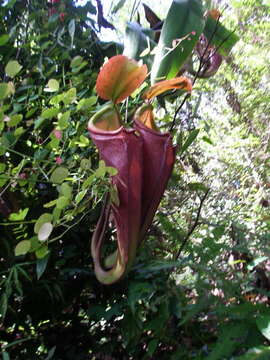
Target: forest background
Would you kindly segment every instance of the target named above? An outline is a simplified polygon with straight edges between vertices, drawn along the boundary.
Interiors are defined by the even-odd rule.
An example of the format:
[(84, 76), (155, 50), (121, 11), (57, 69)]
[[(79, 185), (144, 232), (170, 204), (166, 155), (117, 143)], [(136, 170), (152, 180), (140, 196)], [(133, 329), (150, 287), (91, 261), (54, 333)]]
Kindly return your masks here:
[[(89, 242), (100, 213), (102, 200), (109, 187), (109, 173), (99, 161), (97, 151), (87, 132), (87, 122), (102, 104), (96, 93), (95, 84), (98, 72), (106, 59), (122, 52), (127, 21), (140, 21), (143, 27), (149, 28), (141, 2), (133, 0), (110, 1), (110, 6), (104, 1), (104, 17), (115, 29), (104, 28), (107, 23), (97, 18), (99, 1), (76, 2), (69, 0), (10, 0), (0, 2), (0, 273), (0, 341), (3, 360), (58, 359), (155, 359), (270, 359), (270, 312), (269, 308), (270, 286), (270, 242), (269, 103), (269, 52), (270, 24), (269, 1), (262, 0), (203, 1), (206, 9), (218, 8), (222, 15), (220, 22), (238, 35), (239, 40), (214, 76), (208, 79), (198, 79), (190, 97), (177, 113), (184, 95), (169, 94), (165, 108), (157, 102), (157, 122), (163, 131), (168, 130), (176, 113), (176, 124), (173, 136), (179, 148), (173, 174), (146, 241), (139, 251), (135, 263), (127, 277), (116, 285), (104, 286), (96, 281), (89, 249)], [(137, 92), (122, 104), (121, 114), (132, 114), (141, 102)], [(144, 1), (163, 20), (171, 2)], [(53, 227), (40, 235), (41, 225), (52, 222)]]

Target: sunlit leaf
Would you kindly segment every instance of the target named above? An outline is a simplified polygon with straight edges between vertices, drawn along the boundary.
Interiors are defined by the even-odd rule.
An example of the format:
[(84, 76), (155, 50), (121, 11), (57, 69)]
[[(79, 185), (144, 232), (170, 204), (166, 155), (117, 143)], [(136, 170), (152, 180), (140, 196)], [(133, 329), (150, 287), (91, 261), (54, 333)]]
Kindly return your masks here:
[(15, 255), (17, 256), (24, 255), (29, 252), (29, 251), (31, 248), (31, 242), (28, 240), (25, 240), (21, 241), (16, 245), (15, 250)]
[(153, 85), (144, 93), (143, 98), (148, 100), (165, 92), (172, 89), (182, 89), (187, 91), (191, 91), (192, 89), (192, 84), (191, 80), (185, 77), (181, 76), (182, 77), (178, 77), (168, 80), (161, 81)]
[(68, 169), (64, 167), (59, 167), (55, 169), (51, 175), (50, 179), (51, 181), (52, 182), (56, 184), (61, 184), (67, 177), (69, 173)]
[(49, 92), (55, 92), (59, 90), (59, 82), (55, 79), (50, 79), (48, 82), (47, 86), (44, 90), (44, 91)]
[(22, 66), (16, 60), (13, 60), (9, 61), (5, 68), (5, 71), (8, 76), (12, 78), (16, 76), (22, 68)]
[(49, 237), (53, 229), (53, 226), (50, 222), (46, 222), (41, 225), (38, 232), (38, 240), (42, 242), (47, 240)]
[(41, 226), (45, 223), (51, 222), (53, 217), (52, 214), (48, 213), (45, 213), (41, 215), (37, 220), (34, 227), (34, 231), (37, 235), (39, 231)]
[(113, 57), (104, 65), (99, 74), (97, 80), (96, 87), (98, 95), (102, 98), (107, 100), (111, 100), (115, 103), (118, 103), (122, 101), (127, 97), (142, 84), (147, 75), (147, 65), (139, 66), (136, 61), (129, 59), (125, 56), (121, 55), (118, 55)]

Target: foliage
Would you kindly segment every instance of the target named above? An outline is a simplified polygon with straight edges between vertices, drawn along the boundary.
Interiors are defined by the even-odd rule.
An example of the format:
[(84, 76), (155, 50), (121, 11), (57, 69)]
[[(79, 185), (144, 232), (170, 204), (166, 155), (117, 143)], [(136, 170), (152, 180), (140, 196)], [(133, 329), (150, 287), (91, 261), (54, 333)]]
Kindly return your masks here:
[[(122, 53), (122, 46), (116, 43), (100, 41), (97, 21), (98, 3), (89, 0), (84, 6), (75, 6), (73, 1), (0, 0), (0, 137), (0, 307), (1, 319), (0, 336), (3, 359), (151, 359), (267, 359), (269, 355), (269, 233), (269, 84), (267, 72), (269, 62), (267, 42), (269, 38), (268, 6), (266, 2), (236, 0), (219, 2), (222, 24), (228, 29), (236, 28), (240, 39), (214, 76), (207, 80), (198, 78), (192, 94), (182, 107), (183, 93), (171, 92), (159, 98), (155, 105), (162, 104), (156, 115), (162, 129), (167, 131), (174, 121), (173, 136), (179, 147), (177, 162), (171, 182), (150, 231), (148, 240), (139, 251), (137, 259), (127, 278), (118, 284), (108, 287), (100, 285), (95, 279), (89, 251), (89, 241), (101, 209), (101, 202), (110, 185), (108, 176), (115, 172), (98, 160), (97, 152), (87, 134), (87, 123), (90, 117), (103, 106), (94, 89), (98, 71), (105, 58)], [(116, 25), (128, 9), (135, 20), (136, 3), (114, 0), (110, 16), (103, 14), (107, 21)], [(129, 120), (140, 101), (136, 93), (120, 108), (121, 115)], [(205, 1), (205, 10), (215, 8), (215, 4)], [(157, 15), (163, 20), (164, 12)]]

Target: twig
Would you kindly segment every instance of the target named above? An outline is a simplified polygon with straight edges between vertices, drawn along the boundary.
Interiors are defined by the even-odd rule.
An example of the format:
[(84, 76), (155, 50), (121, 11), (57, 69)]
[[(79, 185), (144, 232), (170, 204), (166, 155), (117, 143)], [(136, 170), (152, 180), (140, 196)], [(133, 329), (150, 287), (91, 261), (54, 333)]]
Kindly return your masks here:
[(187, 234), (183, 241), (177, 254), (175, 258), (175, 260), (177, 260), (190, 237), (198, 225), (199, 224), (199, 220), (203, 204), (207, 197), (209, 193), (210, 189), (208, 189), (205, 193), (203, 197), (201, 198), (199, 207), (197, 213), (196, 218), (193, 224)]
[[(200, 62), (199, 67), (194, 77), (192, 84), (194, 85), (204, 65), (207, 63), (208, 59), (204, 60), (204, 57), (208, 50), (215, 34), (217, 32), (218, 22), (219, 24), (220, 15), (217, 19), (214, 31), (213, 32), (201, 57), (200, 58)], [(176, 121), (176, 118), (179, 112), (187, 100), (191, 95), (190, 94), (186, 94), (186, 95), (182, 102), (175, 112), (172, 124), (170, 128), (170, 132), (174, 129)]]

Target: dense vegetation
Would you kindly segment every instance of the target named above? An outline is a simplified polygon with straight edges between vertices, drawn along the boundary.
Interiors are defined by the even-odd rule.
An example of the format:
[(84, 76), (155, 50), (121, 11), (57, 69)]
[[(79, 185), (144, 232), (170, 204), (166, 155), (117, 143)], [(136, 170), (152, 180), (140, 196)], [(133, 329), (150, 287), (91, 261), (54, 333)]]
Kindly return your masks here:
[[(222, 64), (214, 76), (197, 80), (190, 97), (182, 104), (185, 94), (172, 92), (156, 101), (158, 125), (165, 131), (175, 122), (172, 134), (179, 147), (173, 175), (152, 226), (147, 240), (139, 250), (135, 263), (127, 277), (114, 285), (102, 286), (95, 278), (89, 244), (101, 210), (104, 195), (110, 187), (110, 172), (99, 159), (97, 151), (87, 132), (87, 121), (104, 103), (97, 97), (95, 86), (97, 75), (105, 59), (123, 53), (123, 37), (120, 43), (103, 41), (99, 31), (104, 28), (114, 34), (118, 31), (112, 26), (123, 19), (130, 5), (133, 20), (137, 17), (135, 2), (116, 1), (109, 14), (104, 17), (101, 1), (89, 1), (80, 7), (71, 0), (0, 0), (0, 285), (0, 340), (3, 360), (58, 359), (84, 360), (89, 359), (237, 359), (241, 360), (269, 359), (270, 355), (270, 267), (269, 256), (270, 252), (269, 109), (269, 6), (266, 1), (238, 0), (219, 2), (222, 23), (234, 31), (240, 39), (229, 55), (224, 56)], [(141, 100), (136, 92), (120, 108), (123, 117), (130, 121)], [(143, 16), (143, 7), (139, 7), (140, 21), (149, 27)], [(151, 63), (151, 58), (146, 52), (142, 58)], [(205, 1), (205, 8), (216, 8)], [(156, 13), (162, 20), (165, 13)], [(50, 222), (51, 228), (41, 227)]]

